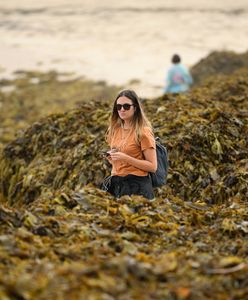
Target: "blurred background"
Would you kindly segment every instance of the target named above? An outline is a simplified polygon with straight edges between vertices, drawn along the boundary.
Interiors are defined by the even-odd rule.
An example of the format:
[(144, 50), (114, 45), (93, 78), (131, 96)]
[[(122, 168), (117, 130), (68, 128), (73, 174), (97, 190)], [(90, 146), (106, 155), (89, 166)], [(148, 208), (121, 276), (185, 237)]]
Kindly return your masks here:
[(153, 97), (161, 95), (166, 71), (170, 64), (170, 60), (173, 53), (179, 53), (182, 57), (182, 62), (189, 67), (194, 64), (214, 50), (232, 50), (238, 53), (248, 50), (248, 0), (207, 0), (188, 0), (182, 1), (176, 0), (138, 0), (134, 1), (96, 0), (44, 0), (40, 1), (28, 0), (0, 0), (0, 78), (7, 78), (13, 76), (13, 71), (20, 70), (39, 70), (43, 71), (54, 70), (66, 72), (72, 72), (76, 75), (95, 80), (104, 80), (108, 83), (128, 86), (130, 82), (136, 85), (137, 92), (142, 96)]

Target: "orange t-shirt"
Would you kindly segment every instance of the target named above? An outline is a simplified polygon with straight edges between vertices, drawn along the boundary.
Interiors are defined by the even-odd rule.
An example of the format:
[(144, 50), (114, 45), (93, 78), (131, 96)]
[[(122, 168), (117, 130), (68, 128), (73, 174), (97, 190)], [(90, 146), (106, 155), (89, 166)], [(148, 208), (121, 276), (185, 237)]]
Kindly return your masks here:
[[(143, 151), (149, 148), (155, 149), (155, 141), (154, 136), (152, 131), (149, 127), (145, 127), (142, 132), (140, 140), (140, 144), (137, 144), (135, 140), (135, 136), (134, 132), (129, 129), (125, 129), (121, 127), (117, 128), (113, 137), (110, 142), (111, 149), (115, 148), (124, 153), (135, 158), (140, 160), (144, 160)], [(112, 161), (112, 175), (123, 176), (130, 174), (140, 176), (147, 176), (148, 172), (137, 168), (125, 162), (117, 161)]]

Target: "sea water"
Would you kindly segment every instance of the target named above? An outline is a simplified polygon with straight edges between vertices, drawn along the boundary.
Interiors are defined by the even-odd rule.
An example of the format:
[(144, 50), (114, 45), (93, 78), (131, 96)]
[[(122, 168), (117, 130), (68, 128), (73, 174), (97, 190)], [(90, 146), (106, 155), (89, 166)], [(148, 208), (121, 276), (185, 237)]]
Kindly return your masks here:
[(206, 1), (196, 0), (138, 0), (134, 1), (128, 0), (123, 1), (109, 0), (43, 0), (39, 1), (23, 0), (0, 0), (0, 77), (7, 77), (17, 70), (55, 70), (67, 72), (72, 72), (76, 75), (95, 80), (104, 80), (111, 84), (119, 84), (126, 88), (136, 87), (141, 96), (157, 96), (161, 94), (165, 81), (166, 72), (170, 64), (171, 57), (175, 52), (181, 55), (183, 62), (188, 68), (213, 51), (231, 50), (239, 53), (248, 50), (248, 0), (210, 0)]

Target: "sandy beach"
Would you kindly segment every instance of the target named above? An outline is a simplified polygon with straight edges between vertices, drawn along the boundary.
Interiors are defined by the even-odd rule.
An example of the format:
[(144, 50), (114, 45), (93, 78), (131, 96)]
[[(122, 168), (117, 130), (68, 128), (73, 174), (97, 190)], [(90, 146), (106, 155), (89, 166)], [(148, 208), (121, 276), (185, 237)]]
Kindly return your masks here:
[[(0, 45), (0, 78), (13, 76), (13, 72), (17, 70), (32, 70), (36, 69), (45, 71), (53, 69), (63, 72), (72, 72), (77, 76), (82, 76), (95, 80), (104, 80), (112, 84), (122, 85), (135, 88), (141, 96), (161, 96), (166, 71), (169, 66), (171, 55), (175, 52), (180, 53), (186, 66), (191, 66), (214, 50), (229, 50), (237, 52), (242, 52), (248, 50), (248, 2), (244, 0), (230, 1), (199, 1), (187, 0), (182, 3), (178, 1), (167, 1), (157, 0), (150, 2), (145, 0), (133, 2), (129, 0), (121, 3), (112, 0), (104, 1), (84, 1), (72, 0), (69, 5), (66, 0), (46, 1), (37, 3), (27, 0), (19, 1), (12, 0), (0, 3), (0, 32), (1, 36)], [(130, 84), (134, 79), (137, 84)]]

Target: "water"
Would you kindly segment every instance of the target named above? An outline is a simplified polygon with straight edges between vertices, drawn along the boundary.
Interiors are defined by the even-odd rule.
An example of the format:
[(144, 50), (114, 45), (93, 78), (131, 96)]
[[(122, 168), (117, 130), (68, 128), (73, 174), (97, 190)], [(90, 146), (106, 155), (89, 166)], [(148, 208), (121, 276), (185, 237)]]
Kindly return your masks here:
[[(184, 63), (189, 67), (214, 50), (232, 50), (236, 52), (245, 52), (248, 48), (248, 0), (214, 0), (203, 1), (197, 0), (174, 1), (156, 0), (127, 0), (122, 2), (113, 0), (86, 0), (82, 1), (74, 0), (33, 1), (27, 0), (0, 0), (0, 59), (1, 77), (9, 76), (14, 71), (20, 69), (24, 70), (37, 69), (44, 70), (55, 69), (59, 71), (71, 71), (78, 75), (97, 80), (105, 80), (110, 83), (119, 84), (136, 89), (141, 96), (156, 96), (161, 94), (165, 76), (172, 54), (176, 52), (181, 54)], [(129, 84), (132, 79), (140, 80), (139, 84)]]

